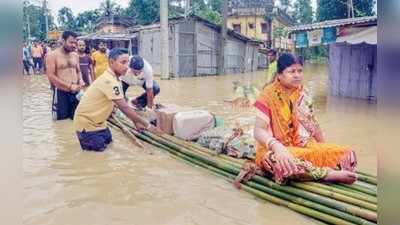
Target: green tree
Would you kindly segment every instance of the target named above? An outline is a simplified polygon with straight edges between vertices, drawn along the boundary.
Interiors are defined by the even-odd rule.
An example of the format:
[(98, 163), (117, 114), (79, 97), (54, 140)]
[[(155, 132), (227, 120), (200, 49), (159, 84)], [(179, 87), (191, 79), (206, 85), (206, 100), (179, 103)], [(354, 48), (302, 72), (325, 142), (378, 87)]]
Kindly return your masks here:
[(280, 0), (281, 9), (282, 9), (286, 14), (291, 6), (291, 0)]
[(209, 7), (210, 9), (219, 13), (221, 13), (222, 2), (225, 0), (208, 0)]
[(207, 9), (208, 8), (207, 5), (204, 0), (191, 0), (191, 5), (192, 3), (191, 8), (192, 8), (194, 12), (199, 12)]
[(298, 0), (294, 3), (293, 7), (294, 9), (293, 13), (293, 17), (296, 21), (298, 23), (303, 24), (312, 23), (313, 21), (313, 10), (311, 4), (311, 0)]
[(221, 24), (222, 20), (221, 14), (217, 11), (215, 11), (210, 9), (206, 9), (198, 12), (195, 14), (207, 20), (216, 24)]
[(354, 13), (355, 17), (370, 16), (374, 15), (374, 6), (376, 3), (376, 1), (374, 0), (353, 0), (354, 2)]
[(96, 25), (98, 21), (101, 16), (101, 13), (99, 9), (94, 9), (96, 10), (89, 10), (79, 13), (76, 18), (75, 17), (77, 31), (79, 31), (88, 33), (90, 32), (94, 32), (95, 25)]
[[(27, 41), (30, 33), (31, 38), (38, 40), (44, 40), (46, 39), (45, 18), (43, 8), (39, 6), (33, 4), (29, 1), (24, 1), (23, 4), (23, 41)], [(54, 19), (50, 14), (48, 17), (48, 22), (49, 30), (51, 30), (55, 28)]]
[(66, 30), (76, 30), (76, 25), (75, 18), (73, 14), (71, 9), (67, 7), (63, 7), (58, 11), (58, 15), (57, 19), (61, 29)]
[(159, 0), (130, 0), (128, 7), (126, 10), (126, 14), (136, 19), (139, 24), (149, 24), (155, 21), (159, 18)]
[[(317, 0), (317, 21), (323, 21), (328, 20), (348, 18), (348, 9), (347, 0)], [(374, 15), (373, 8), (376, 0), (353, 0), (354, 13), (355, 17), (366, 16)]]
[(279, 38), (284, 37), (285, 39), (288, 35), (288, 31), (286, 27), (282, 26), (276, 26), (278, 27), (274, 28), (273, 37), (275, 38)]
[(104, 0), (103, 3), (102, 1), (98, 10), (99, 11), (101, 15), (106, 16), (116, 15), (117, 16), (122, 16), (126, 14), (126, 10), (116, 3), (115, 1), (111, 0)]

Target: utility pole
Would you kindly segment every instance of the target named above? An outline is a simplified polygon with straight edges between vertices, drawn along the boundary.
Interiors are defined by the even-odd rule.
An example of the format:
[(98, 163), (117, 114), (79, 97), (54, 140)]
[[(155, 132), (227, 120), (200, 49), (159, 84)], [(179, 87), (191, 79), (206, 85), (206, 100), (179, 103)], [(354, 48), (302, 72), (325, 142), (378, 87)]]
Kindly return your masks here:
[(161, 41), (161, 79), (169, 79), (169, 45), (168, 24), (168, 0), (160, 0), (160, 21)]
[(23, 3), (25, 8), (27, 9), (25, 10), (26, 16), (26, 21), (25, 21), (27, 25), (28, 42), (29, 43), (30, 43), (31, 37), (30, 22), (29, 13), (28, 11), (29, 1), (25, 0)]
[(347, 2), (348, 8), (348, 18), (354, 18), (354, 13), (353, 0), (348, 0), (348, 4)]
[(191, 4), (191, 0), (185, 0), (185, 18), (188, 17), (190, 10)]
[(46, 40), (48, 40), (48, 30), (49, 32), (48, 25), (48, 13), (47, 4), (47, 0), (43, 0), (43, 8), (45, 19), (45, 28)]
[(218, 64), (218, 74), (224, 74), (225, 72), (225, 67), (224, 69), (225, 61), (225, 50), (227, 31), (227, 24), (228, 4), (228, 0), (223, 0), (222, 5), (222, 11), (221, 9), (222, 15), (221, 33), (220, 44), (220, 48)]

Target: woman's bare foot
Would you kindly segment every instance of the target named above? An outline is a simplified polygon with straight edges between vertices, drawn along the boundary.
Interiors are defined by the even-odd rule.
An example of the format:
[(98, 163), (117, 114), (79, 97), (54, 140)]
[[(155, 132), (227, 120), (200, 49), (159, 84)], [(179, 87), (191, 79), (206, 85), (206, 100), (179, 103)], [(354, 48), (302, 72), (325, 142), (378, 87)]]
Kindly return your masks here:
[(327, 175), (322, 179), (325, 181), (332, 182), (336, 182), (341, 183), (350, 184), (354, 183), (357, 179), (357, 174), (349, 171), (343, 170), (330, 170)]

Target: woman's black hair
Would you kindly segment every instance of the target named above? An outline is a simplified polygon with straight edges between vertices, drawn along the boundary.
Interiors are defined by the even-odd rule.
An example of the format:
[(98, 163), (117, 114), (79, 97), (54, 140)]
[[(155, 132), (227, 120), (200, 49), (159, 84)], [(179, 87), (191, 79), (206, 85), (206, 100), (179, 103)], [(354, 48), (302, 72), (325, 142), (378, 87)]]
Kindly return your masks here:
[(277, 63), (277, 74), (278, 74), (282, 73), (285, 69), (293, 65), (294, 64), (299, 64), (303, 66), (303, 61), (298, 57), (291, 53), (284, 53), (278, 58)]

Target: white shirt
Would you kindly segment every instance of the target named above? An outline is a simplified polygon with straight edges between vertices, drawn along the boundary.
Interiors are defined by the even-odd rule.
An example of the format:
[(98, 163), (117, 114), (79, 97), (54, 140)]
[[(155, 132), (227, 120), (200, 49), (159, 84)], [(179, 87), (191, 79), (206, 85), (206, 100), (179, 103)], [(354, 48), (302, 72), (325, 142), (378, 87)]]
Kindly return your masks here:
[(153, 86), (153, 81), (154, 79), (153, 74), (153, 70), (150, 64), (144, 59), (143, 58), (144, 64), (144, 66), (142, 72), (138, 75), (137, 76), (129, 69), (127, 73), (123, 76), (120, 77), (120, 79), (126, 83), (131, 86), (134, 85), (143, 86), (144, 83), (147, 89), (148, 88), (152, 88)]

